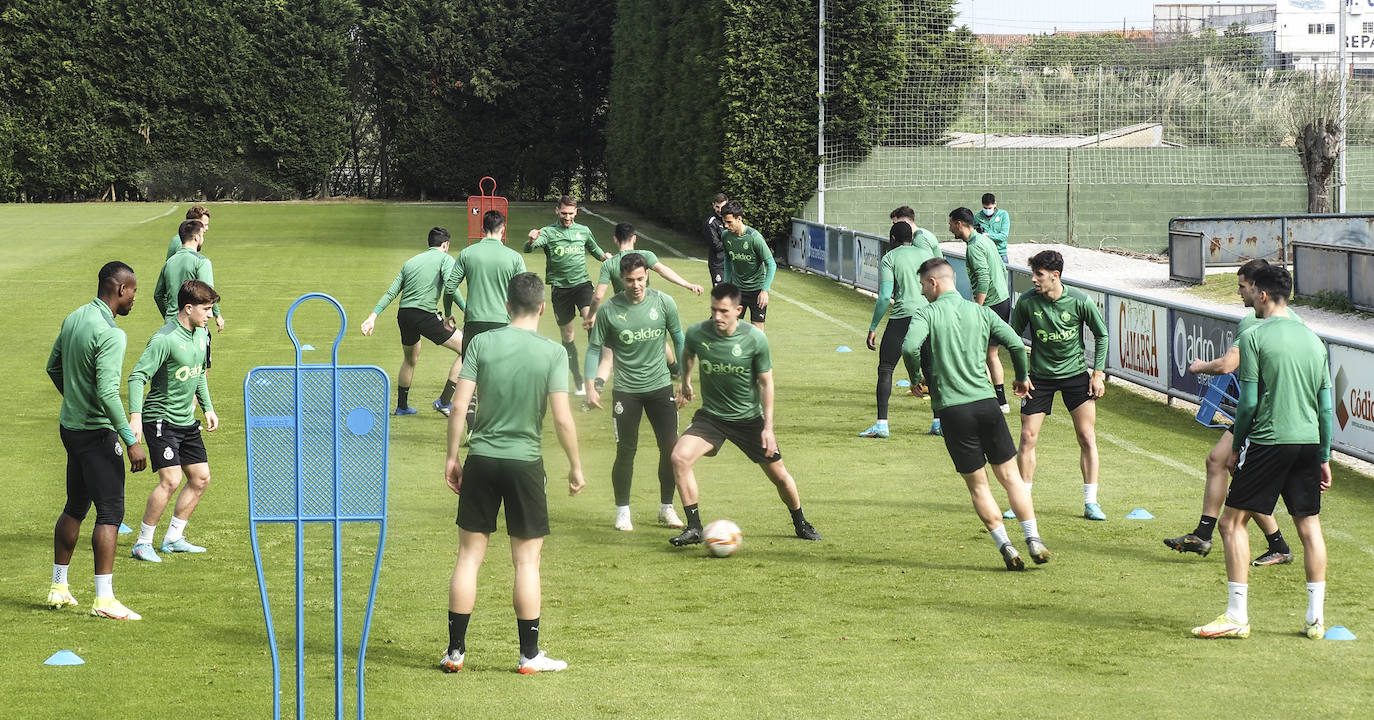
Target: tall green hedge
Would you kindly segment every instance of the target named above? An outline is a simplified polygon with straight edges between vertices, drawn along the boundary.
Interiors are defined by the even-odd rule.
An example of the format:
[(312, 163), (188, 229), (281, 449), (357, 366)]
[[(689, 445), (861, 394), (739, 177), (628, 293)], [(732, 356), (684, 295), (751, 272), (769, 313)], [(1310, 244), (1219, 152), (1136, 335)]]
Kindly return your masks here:
[[(705, 219), (710, 197), (720, 190), (743, 202), (747, 220), (773, 241), (786, 236), (788, 218), (796, 213), (816, 187), (818, 5), (816, 0), (619, 0), (613, 39), (616, 52), (611, 74), (607, 164), (609, 187), (615, 198), (653, 216), (685, 226), (696, 226)], [(833, 0), (827, 4), (829, 56), (843, 58), (829, 93), (827, 131), (837, 141), (864, 151), (881, 141), (885, 124), (878, 111), (895, 90), (905, 64), (890, 0)]]

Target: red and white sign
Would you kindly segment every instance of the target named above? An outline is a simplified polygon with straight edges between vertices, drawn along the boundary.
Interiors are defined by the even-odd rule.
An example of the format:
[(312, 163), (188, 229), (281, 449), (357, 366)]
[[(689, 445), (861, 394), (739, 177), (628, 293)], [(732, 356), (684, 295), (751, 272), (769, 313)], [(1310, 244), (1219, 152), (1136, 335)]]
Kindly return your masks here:
[(1168, 389), (1168, 311), (1165, 307), (1108, 295), (1108, 320), (1111, 333), (1109, 347), (1108, 368), (1116, 374), (1124, 376), (1140, 384), (1163, 391)]
[(1367, 453), (1374, 453), (1374, 353), (1334, 344), (1328, 345), (1335, 414), (1335, 423), (1333, 429), (1333, 445), (1359, 449)]

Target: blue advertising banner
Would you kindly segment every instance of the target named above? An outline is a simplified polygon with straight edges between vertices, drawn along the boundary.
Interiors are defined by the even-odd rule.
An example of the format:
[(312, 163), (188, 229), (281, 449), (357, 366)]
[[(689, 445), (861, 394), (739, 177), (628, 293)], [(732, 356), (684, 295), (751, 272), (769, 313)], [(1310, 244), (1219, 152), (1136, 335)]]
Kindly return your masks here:
[(810, 240), (807, 255), (807, 268), (815, 272), (826, 274), (827, 253), (826, 230), (824, 226), (808, 226)]
[(1234, 340), (1238, 327), (1237, 322), (1175, 309), (1170, 311), (1171, 345), (1169, 356), (1169, 386), (1188, 395), (1199, 395), (1204, 389), (1200, 377), (1187, 372), (1189, 365), (1195, 360), (1210, 362), (1225, 354)]

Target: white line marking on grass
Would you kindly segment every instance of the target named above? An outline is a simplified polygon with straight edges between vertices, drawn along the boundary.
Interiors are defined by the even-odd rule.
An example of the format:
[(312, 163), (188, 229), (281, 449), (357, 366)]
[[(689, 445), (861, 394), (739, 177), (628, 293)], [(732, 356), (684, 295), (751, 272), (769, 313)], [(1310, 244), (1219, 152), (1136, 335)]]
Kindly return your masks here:
[(176, 211), (179, 207), (179, 205), (173, 205), (169, 210), (159, 215), (139, 221), (135, 224), (142, 224), (165, 217)]
[[(1188, 465), (1165, 455), (1150, 452), (1118, 436), (1098, 430), (1096, 436), (1124, 450), (1156, 461), (1166, 466), (1176, 470), (1193, 479), (1200, 480), (1205, 480), (1205, 473), (1193, 466)], [(1050, 415), (1065, 424), (1072, 426), (1072, 419), (1060, 415)]]
[(1360, 550), (1365, 553), (1374, 556), (1374, 548), (1367, 545), (1359, 545), (1359, 540), (1354, 536), (1344, 531), (1327, 526), (1322, 528), (1324, 532), (1334, 538), (1357, 545)]
[[(854, 326), (839, 320), (800, 301), (781, 294), (774, 290), (769, 290), (770, 297), (776, 298), (792, 304), (816, 316), (850, 332), (859, 333), (864, 332)], [(675, 248), (640, 232), (636, 232), (638, 237), (649, 241), (665, 249), (678, 257), (699, 262), (707, 262), (703, 259), (686, 255)], [(613, 225), (617, 222), (583, 207), (580, 211)]]

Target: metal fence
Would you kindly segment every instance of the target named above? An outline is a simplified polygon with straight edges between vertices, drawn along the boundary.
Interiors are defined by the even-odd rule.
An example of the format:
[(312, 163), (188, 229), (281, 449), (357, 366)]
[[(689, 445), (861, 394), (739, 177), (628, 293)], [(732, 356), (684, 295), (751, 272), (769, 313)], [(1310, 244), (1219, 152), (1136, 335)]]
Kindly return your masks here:
[[(1197, 376), (1187, 373), (1187, 366), (1195, 359), (1211, 360), (1223, 354), (1234, 339), (1242, 314), (1168, 301), (1065, 277), (1064, 283), (1081, 291), (1094, 300), (1106, 319), (1110, 339), (1106, 373), (1179, 399), (1195, 402), (1203, 388)], [(1374, 344), (1318, 333), (1328, 351), (1336, 418), (1332, 445), (1335, 450), (1374, 463)], [(888, 239), (839, 227), (822, 225), (794, 218), (786, 259), (793, 268), (826, 276), (875, 293), (879, 288), (879, 264)], [(1013, 300), (1031, 289), (1029, 267), (1011, 266), (1008, 270)], [(945, 250), (945, 256), (955, 268), (959, 291), (966, 297), (971, 297), (964, 254)]]

